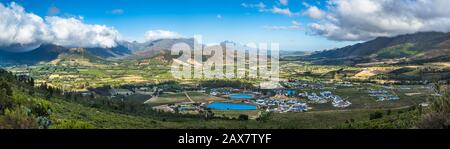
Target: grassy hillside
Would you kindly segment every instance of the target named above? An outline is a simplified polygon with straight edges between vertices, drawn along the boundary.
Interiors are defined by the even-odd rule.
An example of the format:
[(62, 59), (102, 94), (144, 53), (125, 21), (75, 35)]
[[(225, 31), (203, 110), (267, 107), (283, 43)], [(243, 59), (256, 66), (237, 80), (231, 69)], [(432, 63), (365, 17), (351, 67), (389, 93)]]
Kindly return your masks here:
[[(352, 65), (364, 63), (385, 61), (387, 59), (391, 59), (395, 60), (399, 58), (406, 58), (409, 63), (412, 63), (416, 61), (441, 62), (448, 62), (450, 59), (448, 59), (450, 44), (450, 33), (432, 32), (419, 32), (419, 33), (396, 36), (397, 37), (380, 37), (366, 42), (332, 50), (317, 52), (303, 58), (303, 60), (312, 61), (319, 64), (352, 64)], [(405, 62), (403, 61), (399, 61), (398, 63)]]
[(413, 56), (419, 53), (419, 51), (413, 50), (414, 44), (410, 43), (404, 43), (406, 44), (401, 44), (394, 46), (382, 49), (376, 53), (376, 57), (382, 59), (398, 58), (407, 57)]

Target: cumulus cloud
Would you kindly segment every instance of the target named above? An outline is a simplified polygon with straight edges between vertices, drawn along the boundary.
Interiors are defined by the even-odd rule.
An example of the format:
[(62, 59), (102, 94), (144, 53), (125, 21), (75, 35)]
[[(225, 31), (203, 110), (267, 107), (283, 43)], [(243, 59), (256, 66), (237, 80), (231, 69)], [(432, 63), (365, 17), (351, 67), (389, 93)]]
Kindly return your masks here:
[(64, 18), (53, 16), (46, 17), (45, 19), (32, 13), (27, 13), (23, 7), (13, 2), (6, 6), (0, 3), (0, 49), (5, 50), (18, 52), (31, 50), (36, 48), (42, 44), (51, 43), (63, 46), (74, 47), (104, 47), (104, 48), (116, 46), (116, 42), (120, 36), (119, 32), (113, 28), (102, 25), (92, 25), (83, 23), (82, 18)]
[(38, 46), (43, 42), (48, 41), (52, 39), (52, 33), (48, 30), (47, 26), (42, 18), (34, 14), (25, 12), (24, 8), (20, 6), (15, 3), (11, 3), (8, 7), (0, 3), (0, 17), (1, 15), (0, 24), (0, 49), (18, 50), (19, 49), (29, 50)]
[(446, 0), (335, 0), (333, 1), (329, 1), (326, 15), (318, 21), (310, 24), (309, 25), (313, 32), (332, 40), (345, 41), (369, 40), (381, 36), (391, 36), (422, 31), (435, 31), (450, 32), (450, 9), (447, 8), (450, 6), (450, 1)]
[(145, 33), (145, 38), (147, 41), (151, 41), (161, 39), (173, 39), (179, 38), (183, 37), (179, 34), (175, 32), (164, 30), (150, 30)]
[(102, 47), (106, 48), (115, 47), (119, 36), (119, 32), (113, 28), (102, 25), (96, 25), (84, 24), (81, 19), (73, 18), (48, 17), (47, 17), (46, 20), (50, 26), (50, 30), (52, 31), (54, 38), (53, 43), (59, 45), (71, 47)]
[(303, 15), (305, 15), (315, 19), (320, 19), (324, 17), (325, 16), (325, 12), (324, 12), (315, 6), (309, 6), (309, 7), (304, 13), (303, 11)]

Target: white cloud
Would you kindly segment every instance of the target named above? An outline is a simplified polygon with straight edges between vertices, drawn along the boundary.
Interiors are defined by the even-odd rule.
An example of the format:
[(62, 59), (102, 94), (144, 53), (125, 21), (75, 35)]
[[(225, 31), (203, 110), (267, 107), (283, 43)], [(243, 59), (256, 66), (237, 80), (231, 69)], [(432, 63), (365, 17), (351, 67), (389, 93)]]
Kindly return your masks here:
[(111, 47), (116, 46), (116, 42), (120, 36), (119, 32), (113, 28), (102, 25), (92, 25), (83, 23), (81, 18), (76, 18), (46, 17), (45, 20), (39, 16), (35, 15), (36, 14), (26, 12), (24, 8), (13, 2), (6, 6), (0, 3), (0, 49), (19, 52), (31, 50), (36, 48), (42, 44), (49, 43), (57, 44), (62, 46), (75, 47)]
[(302, 4), (304, 7), (310, 7), (310, 4), (306, 3), (308, 2), (303, 1)]
[[(292, 16), (296, 16), (300, 14), (292, 12), (289, 8), (281, 8), (277, 6), (272, 6), (272, 8), (267, 8), (267, 6), (263, 3), (261, 2), (257, 4), (251, 4), (243, 3), (240, 5), (246, 8), (254, 8), (258, 9), (259, 12), (270, 12), (274, 14), (279, 14), (286, 15), (291, 17)], [(283, 4), (282, 1), (279, 1), (280, 4)], [(288, 1), (286, 0), (286, 6)]]
[(257, 4), (252, 4), (242, 3), (241, 6), (247, 8), (256, 8), (261, 12), (266, 11), (266, 5), (262, 2), (261, 2)]
[(118, 31), (113, 28), (102, 25), (96, 25), (84, 24), (81, 19), (71, 18), (47, 17), (46, 20), (50, 25), (50, 29), (54, 36), (52, 43), (65, 46), (72, 47), (102, 47), (106, 48), (115, 47), (117, 43), (116, 42), (120, 36)]
[(0, 17), (1, 15), (0, 24), (0, 49), (19, 50), (29, 50), (35, 48), (40, 45), (40, 43), (50, 40), (52, 38), (51, 33), (46, 26), (44, 20), (40, 17), (34, 14), (25, 12), (24, 8), (14, 3), (9, 4), (11, 5), (5, 6), (0, 2)]
[(309, 7), (304, 13), (303, 11), (303, 15), (305, 15), (315, 19), (320, 19), (324, 17), (325, 16), (325, 12), (324, 12), (315, 6), (309, 6)]
[(265, 29), (274, 30), (299, 30), (303, 29), (301, 27), (301, 23), (300, 23), (296, 21), (292, 21), (290, 26), (264, 26)]
[(347, 40), (351, 41), (362, 40), (369, 40), (381, 36), (391, 36), (422, 31), (435, 31), (450, 32), (450, 9), (447, 8), (450, 6), (450, 1), (446, 0), (335, 0), (328, 3), (328, 9), (325, 16), (318, 21), (309, 25), (313, 32), (329, 39), (342, 41)]
[(273, 8), (271, 10), (272, 13), (277, 14), (281, 14), (289, 16), (293, 16), (295, 14), (291, 12), (289, 8), (285, 8), (284, 9), (282, 8), (278, 8), (280, 7), (273, 6)]
[(164, 30), (150, 30), (145, 33), (145, 39), (148, 41), (156, 40), (161, 39), (172, 39), (181, 38), (183, 37), (179, 34), (175, 32)]
[(288, 0), (279, 0), (279, 3), (286, 6), (287, 4), (288, 6)]
[(292, 25), (296, 26), (300, 26), (301, 24), (302, 23), (295, 21), (290, 22), (292, 23)]

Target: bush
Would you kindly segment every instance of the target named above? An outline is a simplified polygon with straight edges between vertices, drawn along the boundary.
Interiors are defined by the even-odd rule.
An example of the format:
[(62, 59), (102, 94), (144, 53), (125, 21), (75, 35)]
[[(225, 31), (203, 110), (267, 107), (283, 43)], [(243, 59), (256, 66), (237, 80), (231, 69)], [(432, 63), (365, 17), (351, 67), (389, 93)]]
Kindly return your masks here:
[(0, 114), (4, 112), (5, 109), (12, 108), (16, 105), (15, 104), (13, 100), (10, 96), (7, 96), (4, 90), (0, 90)]
[(38, 126), (39, 129), (48, 129), (49, 127), (52, 123), (52, 121), (47, 117), (42, 116), (38, 116), (36, 119)]
[(450, 114), (446, 113), (438, 112), (434, 112), (426, 114), (425, 114), (419, 122), (418, 121), (417, 127), (421, 129), (450, 129)]
[(378, 112), (371, 113), (369, 117), (370, 120), (378, 119), (383, 117), (383, 113), (376, 111)]
[(32, 112), (38, 116), (42, 116), (47, 117), (51, 114), (51, 109), (49, 104), (45, 102), (38, 102), (38, 103), (32, 106), (31, 109), (32, 107)]

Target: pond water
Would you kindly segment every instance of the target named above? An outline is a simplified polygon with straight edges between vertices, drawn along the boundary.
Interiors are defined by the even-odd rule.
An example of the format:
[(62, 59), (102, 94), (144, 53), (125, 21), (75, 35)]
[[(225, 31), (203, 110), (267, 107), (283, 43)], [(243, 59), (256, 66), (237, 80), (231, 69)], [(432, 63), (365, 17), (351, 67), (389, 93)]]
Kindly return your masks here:
[(256, 105), (244, 104), (227, 103), (220, 102), (217, 102), (210, 104), (206, 107), (213, 109), (220, 110), (256, 110), (257, 108), (257, 106)]
[(254, 96), (250, 94), (244, 94), (241, 93), (237, 94), (232, 94), (228, 96), (232, 99), (249, 99), (254, 98)]

